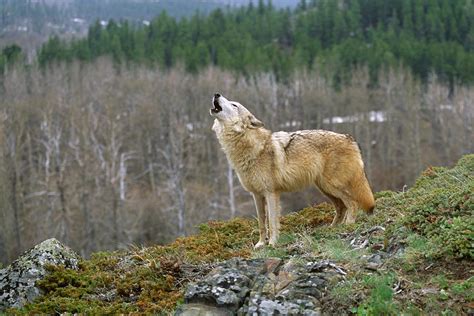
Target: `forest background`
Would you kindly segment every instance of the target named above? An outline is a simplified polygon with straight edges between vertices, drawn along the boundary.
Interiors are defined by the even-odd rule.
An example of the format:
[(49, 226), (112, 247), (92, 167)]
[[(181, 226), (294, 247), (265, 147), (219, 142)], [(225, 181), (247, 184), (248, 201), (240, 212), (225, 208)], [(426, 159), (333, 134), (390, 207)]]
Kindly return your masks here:
[[(286, 9), (263, 0), (240, 7), (222, 7), (185, 16), (171, 15), (163, 11), (147, 23), (140, 19), (96, 20), (81, 37), (57, 31), (32, 54), (27, 45), (4, 42), (0, 55), (0, 259), (6, 264), (27, 248), (49, 237), (56, 237), (86, 256), (94, 251), (146, 244), (165, 243), (179, 236), (193, 233), (197, 224), (210, 220), (255, 215), (251, 197), (243, 190), (210, 129), (212, 120), (208, 113), (213, 92), (218, 92), (245, 105), (272, 130), (325, 129), (352, 134), (360, 144), (369, 180), (374, 190), (404, 190), (424, 168), (430, 165), (451, 165), (464, 154), (474, 152), (474, 4), (472, 0), (400, 0), (304, 1)], [(291, 212), (324, 199), (313, 190), (284, 195), (283, 212)], [(1, 1), (0, 9), (4, 29), (26, 19), (22, 10), (14, 11), (15, 3), (29, 5), (33, 13), (37, 1)]]

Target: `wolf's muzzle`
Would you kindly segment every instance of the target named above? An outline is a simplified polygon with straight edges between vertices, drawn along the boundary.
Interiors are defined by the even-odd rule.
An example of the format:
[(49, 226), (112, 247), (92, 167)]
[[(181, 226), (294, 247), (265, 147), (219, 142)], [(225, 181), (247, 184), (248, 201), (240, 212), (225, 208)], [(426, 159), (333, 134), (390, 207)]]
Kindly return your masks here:
[(222, 107), (220, 105), (218, 100), (221, 96), (221, 95), (217, 93), (214, 95), (213, 102), (213, 108), (211, 108), (211, 112), (215, 114), (216, 114), (222, 111)]

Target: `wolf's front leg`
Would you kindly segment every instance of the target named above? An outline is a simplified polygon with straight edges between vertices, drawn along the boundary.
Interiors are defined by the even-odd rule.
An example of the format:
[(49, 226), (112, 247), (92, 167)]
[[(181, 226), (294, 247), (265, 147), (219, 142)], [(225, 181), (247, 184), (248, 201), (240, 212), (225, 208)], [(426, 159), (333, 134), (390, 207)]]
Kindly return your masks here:
[(275, 246), (279, 237), (280, 221), (279, 223), (280, 211), (280, 197), (278, 193), (268, 193), (265, 197), (268, 214), (269, 230), (269, 243), (271, 246)]
[(265, 202), (265, 198), (263, 195), (253, 194), (255, 204), (257, 212), (258, 217), (259, 231), (259, 239), (258, 243), (254, 246), (255, 249), (259, 248), (265, 245), (266, 241), (267, 233), (266, 221)]

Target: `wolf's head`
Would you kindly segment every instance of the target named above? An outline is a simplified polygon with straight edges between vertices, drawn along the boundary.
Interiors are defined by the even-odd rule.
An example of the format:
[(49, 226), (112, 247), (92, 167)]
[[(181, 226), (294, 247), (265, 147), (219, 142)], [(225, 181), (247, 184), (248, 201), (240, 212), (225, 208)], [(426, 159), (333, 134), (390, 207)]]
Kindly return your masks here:
[(213, 98), (212, 102), (213, 106), (210, 110), (210, 115), (216, 118), (213, 129), (217, 128), (216, 124), (228, 126), (233, 128), (237, 132), (242, 132), (247, 129), (253, 129), (263, 127), (264, 124), (259, 120), (248, 110), (241, 104), (237, 102), (228, 100), (220, 94), (216, 93)]

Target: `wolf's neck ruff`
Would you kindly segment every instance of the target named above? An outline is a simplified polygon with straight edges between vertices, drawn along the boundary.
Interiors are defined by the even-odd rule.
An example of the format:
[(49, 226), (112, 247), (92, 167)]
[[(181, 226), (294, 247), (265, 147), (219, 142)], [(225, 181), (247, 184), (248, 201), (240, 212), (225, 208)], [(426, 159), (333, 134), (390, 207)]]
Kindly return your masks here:
[(238, 173), (240, 169), (247, 169), (255, 162), (264, 151), (265, 147), (271, 143), (271, 131), (268, 130), (262, 127), (257, 130), (251, 129), (243, 129), (243, 131), (239, 132), (232, 128), (228, 128), (224, 127), (217, 135), (218, 139), (227, 157)]

